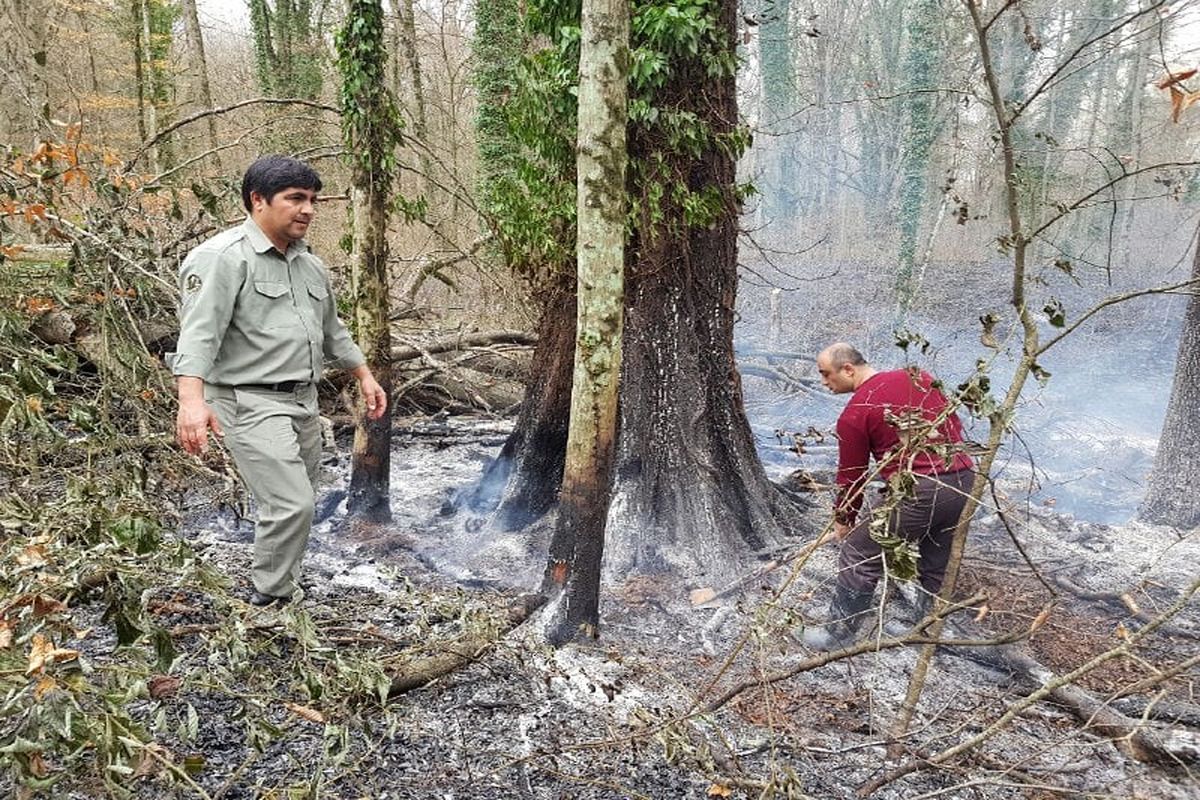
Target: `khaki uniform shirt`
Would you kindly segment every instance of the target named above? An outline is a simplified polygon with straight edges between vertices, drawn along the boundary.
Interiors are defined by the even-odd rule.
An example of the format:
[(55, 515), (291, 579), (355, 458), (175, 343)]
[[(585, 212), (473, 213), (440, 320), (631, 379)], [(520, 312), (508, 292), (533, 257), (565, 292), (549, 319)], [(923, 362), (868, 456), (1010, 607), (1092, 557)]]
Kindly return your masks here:
[(180, 268), (181, 330), (176, 352), (167, 356), (174, 375), (199, 377), (211, 384), (229, 385), (277, 383), (287, 381), (314, 382), (320, 379), (324, 361), (336, 368), (353, 369), (365, 363), (364, 357), (337, 316), (335, 301), (324, 265), (303, 241), (293, 242), (282, 256), (251, 218), (240, 226), (216, 235), (190, 252)]

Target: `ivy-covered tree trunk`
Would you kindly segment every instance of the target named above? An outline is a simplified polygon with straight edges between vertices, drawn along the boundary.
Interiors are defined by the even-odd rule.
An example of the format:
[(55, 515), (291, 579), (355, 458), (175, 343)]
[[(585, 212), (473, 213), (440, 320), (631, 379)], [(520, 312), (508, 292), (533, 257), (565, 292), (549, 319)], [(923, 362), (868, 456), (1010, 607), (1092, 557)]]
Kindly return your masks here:
[[(352, 279), (357, 338), (372, 372), (389, 397), (391, 388), (389, 297), (387, 230), (390, 195), (396, 169), (395, 152), (401, 124), (386, 84), (387, 56), (381, 0), (348, 0), (346, 21), (336, 38), (341, 86), (343, 134), (351, 166), (351, 192), (354, 217)], [(386, 413), (376, 420), (357, 414), (347, 510), (353, 515), (374, 520), (390, 519), (389, 488), (391, 434), (391, 402)]]
[[(1187, 529), (1200, 525), (1200, 494), (1196, 491), (1200, 484), (1200, 427), (1196, 424), (1200, 411), (1200, 294), (1193, 294), (1188, 302), (1177, 354), (1172, 389), (1153, 467), (1148, 483), (1147, 494), (1139, 512), (1140, 519)], [(1192, 279), (1197, 283), (1194, 291), (1200, 292), (1200, 245), (1198, 243), (1193, 263)]]
[[(629, 186), (639, 210), (628, 247), (620, 407), (612, 495), (604, 546), (604, 573), (674, 571), (718, 584), (741, 574), (750, 553), (777, 545), (783, 532), (793, 524), (794, 506), (765, 478), (745, 414), (732, 345), (737, 276), (736, 241), (739, 211), (733, 162), (746, 141), (737, 123), (734, 77), (735, 3), (727, 0), (706, 10), (697, 48), (685, 18), (648, 45), (663, 54), (664, 72), (637, 79), (639, 95), (630, 97)], [(500, 460), (484, 479), (488, 489), (503, 483), (503, 521), (531, 521), (549, 506), (548, 490), (558, 484), (565, 445), (565, 387), (570, 386), (570, 348), (576, 327), (564, 301), (572, 293), (565, 287), (554, 296), (560, 315), (549, 305), (541, 326), (538, 360), (525, 406)], [(646, 31), (653, 17), (663, 18), (666, 3), (647, 2), (632, 6)], [(539, 139), (542, 152), (554, 152), (552, 144)]]
[(629, 5), (627, 0), (583, 0), (578, 101), (577, 203), (577, 315), (570, 423), (557, 524), (551, 541), (545, 582), (548, 589), (563, 589), (547, 638), (557, 644), (568, 640), (581, 631), (594, 635), (598, 625), (600, 578), (617, 426), (618, 394), (621, 367), (626, 213), (626, 159), (627, 77), (629, 66)]

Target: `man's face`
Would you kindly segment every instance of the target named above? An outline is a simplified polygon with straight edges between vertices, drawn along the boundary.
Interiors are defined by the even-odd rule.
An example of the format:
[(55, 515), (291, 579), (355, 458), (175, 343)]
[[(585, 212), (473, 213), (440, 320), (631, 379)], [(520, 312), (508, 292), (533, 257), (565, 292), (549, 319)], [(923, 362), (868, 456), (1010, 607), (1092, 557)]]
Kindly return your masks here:
[(277, 244), (284, 242), (289, 244), (303, 238), (315, 214), (317, 196), (315, 190), (296, 187), (288, 187), (276, 193), (269, 201), (257, 192), (251, 192), (252, 217), (266, 236)]
[(833, 393), (838, 394), (852, 392), (854, 388), (854, 370), (852, 365), (845, 363), (836, 368), (830, 359), (824, 352), (818, 356), (817, 363), (818, 371), (825, 387)]

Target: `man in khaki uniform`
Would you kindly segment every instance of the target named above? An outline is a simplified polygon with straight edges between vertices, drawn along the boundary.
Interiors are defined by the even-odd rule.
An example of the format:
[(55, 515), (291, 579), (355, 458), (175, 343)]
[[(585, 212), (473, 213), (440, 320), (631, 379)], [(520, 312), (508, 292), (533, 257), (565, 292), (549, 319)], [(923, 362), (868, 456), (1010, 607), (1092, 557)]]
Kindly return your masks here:
[(263, 156), (247, 169), (242, 184), (243, 203), (249, 215), (243, 224), (207, 240), (190, 253), (180, 268), (181, 330), (176, 352), (168, 358), (178, 386), (177, 438), (186, 451), (197, 455), (207, 450), (209, 430), (224, 439), (258, 506), (250, 603), (263, 606), (288, 600), (295, 591), (313, 517), (321, 438), (316, 387), (325, 362), (356, 377), (370, 418), (379, 418), (386, 410), (387, 398), (339, 318), (325, 267), (302, 239), (314, 215), (321, 179), (308, 164), (281, 156)]

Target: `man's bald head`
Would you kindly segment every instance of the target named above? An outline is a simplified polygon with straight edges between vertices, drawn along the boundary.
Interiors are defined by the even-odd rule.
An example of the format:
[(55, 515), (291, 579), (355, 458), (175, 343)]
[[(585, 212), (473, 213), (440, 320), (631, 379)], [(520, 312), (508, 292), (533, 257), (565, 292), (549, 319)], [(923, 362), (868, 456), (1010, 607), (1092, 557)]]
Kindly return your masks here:
[(861, 352), (848, 343), (840, 342), (831, 345), (824, 350), (821, 355), (825, 356), (835, 369), (845, 364), (849, 364), (853, 366), (863, 366), (868, 363)]
[(831, 345), (818, 354), (817, 365), (823, 384), (832, 392), (841, 394), (854, 391), (867, 379), (875, 373), (859, 350), (844, 342), (840, 342)]

